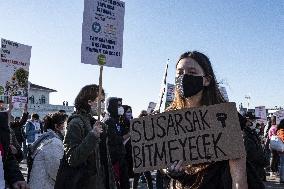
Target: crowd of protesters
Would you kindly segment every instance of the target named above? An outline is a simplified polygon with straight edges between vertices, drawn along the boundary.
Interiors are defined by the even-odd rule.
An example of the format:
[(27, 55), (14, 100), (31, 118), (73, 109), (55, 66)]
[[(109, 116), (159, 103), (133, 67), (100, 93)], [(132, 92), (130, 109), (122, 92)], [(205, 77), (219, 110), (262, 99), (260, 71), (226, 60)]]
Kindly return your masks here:
[[(75, 112), (68, 117), (63, 110), (46, 115), (41, 122), (39, 115), (35, 113), (30, 116), (25, 105), (22, 117), (12, 118), (11, 113), (12, 106), (6, 109), (3, 101), (0, 101), (0, 188), (30, 189), (95, 189), (138, 189), (139, 180), (146, 179), (148, 189), (153, 189), (154, 183), (153, 172), (134, 173), (133, 168), (130, 129), (130, 122), (133, 118), (131, 106), (123, 104), (123, 98), (111, 97), (106, 100), (106, 112), (101, 120), (96, 120), (95, 116), (98, 112), (98, 103), (105, 100), (104, 90), (99, 98), (99, 85), (93, 84), (82, 87), (75, 100)], [(258, 119), (250, 111), (243, 115), (239, 114), (239, 120), (246, 152), (246, 158), (193, 165), (188, 164), (184, 165), (183, 161), (176, 161), (166, 169), (156, 171), (156, 188), (197, 189), (225, 189), (229, 188), (252, 189), (263, 189), (267, 174), (280, 177), (280, 182), (284, 184), (284, 120), (278, 122), (275, 116), (269, 117), (266, 125), (258, 123)], [(182, 53), (176, 65), (176, 88), (174, 101), (166, 111), (172, 111), (181, 109), (212, 105), (226, 102), (220, 92), (209, 58), (200, 52), (194, 51)], [(25, 180), (18, 164), (24, 160), (28, 165), (28, 176)], [(149, 112), (143, 110), (137, 118), (148, 116)], [(132, 185), (129, 180), (133, 180)]]

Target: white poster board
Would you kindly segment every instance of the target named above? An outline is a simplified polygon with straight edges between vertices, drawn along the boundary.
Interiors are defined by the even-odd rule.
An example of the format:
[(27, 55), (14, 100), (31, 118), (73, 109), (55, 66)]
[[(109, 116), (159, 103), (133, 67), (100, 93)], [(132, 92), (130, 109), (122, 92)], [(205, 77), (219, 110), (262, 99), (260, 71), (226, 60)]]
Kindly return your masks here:
[(220, 88), (219, 86), (219, 89), (224, 99), (228, 102), (229, 102), (229, 98), (225, 87), (221, 86)]
[(259, 107), (255, 107), (255, 116), (260, 118), (261, 119), (257, 119), (258, 124), (259, 123), (263, 123), (265, 126), (267, 122), (267, 116), (265, 106), (257, 106)]
[(119, 0), (113, 0), (109, 1), (101, 0), (84, 0), (84, 10), (82, 30), (81, 58), (81, 63), (96, 65), (100, 65), (98, 61), (103, 58), (106, 62), (104, 66), (120, 68), (122, 67), (123, 41), (124, 20), (125, 8), (125, 3)]
[(149, 114), (153, 112), (157, 104), (158, 103), (153, 102), (149, 102), (149, 104), (147, 110), (148, 115)]
[(165, 109), (167, 109), (173, 101), (174, 100), (175, 90), (175, 85), (173, 84), (167, 83), (166, 99), (165, 105)]
[(284, 109), (280, 110), (279, 110), (273, 114), (276, 116), (276, 124), (279, 124), (282, 119), (283, 121), (284, 117)]
[(166, 95), (167, 93), (166, 97), (166, 101), (168, 101), (172, 102), (174, 99), (175, 85), (173, 84), (167, 83), (167, 91)]
[(31, 52), (31, 46), (24, 45), (19, 43), (7, 40), (2, 38), (1, 41), (1, 45), (0, 74), (0, 95), (8, 96), (12, 96), (12, 101), (14, 105), (14, 108), (24, 107), (24, 104), (28, 102), (28, 81), (29, 71)]

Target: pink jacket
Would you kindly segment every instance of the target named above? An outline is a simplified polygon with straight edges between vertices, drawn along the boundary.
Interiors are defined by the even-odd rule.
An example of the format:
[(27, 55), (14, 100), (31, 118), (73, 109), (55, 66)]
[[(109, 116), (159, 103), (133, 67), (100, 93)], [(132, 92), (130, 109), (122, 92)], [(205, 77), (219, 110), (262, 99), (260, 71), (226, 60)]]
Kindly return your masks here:
[(271, 138), (271, 137), (276, 135), (277, 125), (272, 125), (270, 129), (269, 128), (268, 136), (270, 140)]

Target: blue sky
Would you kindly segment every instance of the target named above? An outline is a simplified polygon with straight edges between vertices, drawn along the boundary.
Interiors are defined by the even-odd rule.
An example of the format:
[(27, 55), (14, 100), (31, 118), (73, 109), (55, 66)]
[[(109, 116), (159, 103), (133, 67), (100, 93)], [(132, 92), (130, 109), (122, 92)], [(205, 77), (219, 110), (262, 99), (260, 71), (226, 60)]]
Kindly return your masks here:
[[(218, 80), (224, 80), (230, 101), (246, 104), (245, 95), (250, 94), (251, 98), (251, 107), (262, 105), (269, 107), (284, 106), (284, 92), (283, 88), (284, 72), (284, 0), (262, 0), (232, 1), (218, 0), (214, 1), (206, 0), (199, 1), (189, 0), (126, 0), (124, 35), (123, 69), (109, 68), (104, 69), (103, 85), (108, 95), (122, 97), (124, 103), (132, 106), (136, 115), (143, 109), (147, 108), (149, 101), (157, 101), (166, 60), (170, 59), (168, 82), (173, 82), (177, 58), (185, 51), (198, 50), (209, 56)], [(46, 1), (30, 0), (0, 0), (0, 11), (1, 15), (0, 30), (0, 37), (15, 41), (32, 46), (32, 54), (30, 70), (30, 82), (55, 89), (59, 92), (51, 94), (51, 104), (61, 104), (65, 99), (71, 104), (82, 86), (92, 83), (98, 83), (99, 71), (98, 66), (86, 65), (80, 63), (83, 8), (83, 0), (50, 0)]]

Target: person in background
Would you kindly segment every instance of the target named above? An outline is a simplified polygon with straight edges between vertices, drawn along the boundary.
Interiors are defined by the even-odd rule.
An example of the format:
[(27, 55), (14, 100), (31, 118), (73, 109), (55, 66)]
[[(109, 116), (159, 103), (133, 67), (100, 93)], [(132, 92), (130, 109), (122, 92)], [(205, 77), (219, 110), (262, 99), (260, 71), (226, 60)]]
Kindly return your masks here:
[(14, 132), (15, 131), (10, 128), (10, 143), (9, 148), (11, 152), (15, 157), (18, 163), (20, 163), (23, 159), (24, 155), (22, 149), (20, 148), (22, 148), (18, 141), (17, 142), (16, 136)]
[(23, 113), (21, 119), (20, 117), (16, 117), (14, 121), (10, 123), (10, 128), (14, 131), (16, 138), (18, 142), (21, 147), (23, 146), (23, 142), (25, 142), (25, 137), (24, 126), (28, 119), (29, 114), (27, 110), (28, 109), (27, 104), (26, 104), (24, 108)]
[(59, 110), (58, 112), (62, 114), (66, 114), (66, 111), (64, 110)]
[(261, 140), (257, 132), (256, 131), (257, 127), (255, 126), (257, 125), (256, 120), (260, 118), (254, 116), (251, 112), (249, 112), (245, 115), (246, 119), (246, 124), (245, 122), (246, 127), (243, 129), (244, 137), (243, 135), (246, 150), (247, 154), (247, 161), (249, 161), (253, 166), (259, 178), (264, 181), (266, 180), (266, 174), (264, 168), (269, 165), (269, 157), (266, 157), (266, 155), (264, 152), (264, 148), (262, 147)]
[(30, 121), (29, 119), (25, 125), (25, 128), (27, 143), (29, 145), (33, 143), (40, 135), (41, 133), (41, 126), (39, 118), (39, 115), (37, 114), (32, 114), (31, 119)]
[[(25, 181), (25, 180), (20, 170), (17, 162), (15, 158), (11, 152), (9, 145), (10, 145), (10, 132), (8, 122), (9, 124), (9, 116), (10, 112), (5, 109), (3, 100), (0, 103), (0, 135), (0, 187), (1, 189), (6, 187), (6, 185), (11, 188), (14, 189), (29, 189), (29, 187)], [(9, 110), (11, 110), (10, 107)]]
[(132, 153), (132, 147), (130, 137), (130, 133), (129, 135), (130, 129), (130, 122), (133, 118), (132, 112), (132, 108), (131, 107), (127, 105), (123, 105), (124, 110), (124, 114), (120, 117), (119, 121), (121, 126), (123, 127), (123, 131), (122, 135), (124, 140), (124, 143), (123, 141), (126, 151), (126, 159), (128, 167), (128, 174), (129, 178), (133, 178), (134, 176), (133, 168)]
[(5, 105), (3, 100), (0, 100), (0, 111), (5, 111)]
[(267, 117), (267, 124), (265, 125), (264, 132), (264, 138), (268, 138), (268, 134), (269, 130), (271, 127), (271, 117)]
[(280, 183), (284, 184), (284, 119), (282, 120), (281, 120), (277, 127), (276, 134), (276, 136), (272, 136), (270, 141), (270, 145), (271, 149), (275, 150), (279, 155), (280, 159), (280, 171), (279, 169), (280, 177)]
[(102, 121), (102, 122), (106, 124), (108, 128), (108, 134), (107, 132), (108, 141), (107, 143), (109, 147), (111, 159), (115, 175), (116, 180), (116, 184), (119, 189), (129, 189), (130, 187), (128, 172), (128, 169), (126, 159), (126, 152), (124, 144), (123, 129), (119, 122), (119, 118), (124, 114), (124, 110), (122, 106), (122, 98), (111, 97), (107, 99), (106, 104), (106, 108), (107, 112), (105, 116)]
[(268, 136), (270, 140), (271, 138), (271, 137), (276, 135), (277, 126), (276, 121), (276, 116), (272, 116), (271, 119), (271, 126), (268, 132)]
[[(279, 159), (279, 155), (277, 151), (273, 150), (271, 150), (271, 155), (272, 155), (270, 163), (271, 175), (271, 176), (275, 175), (273, 176), (277, 175), (278, 169)], [(276, 136), (277, 132), (276, 116), (272, 116), (271, 119), (271, 127), (268, 132), (268, 137), (270, 141), (272, 137), (272, 136)]]
[(44, 189), (54, 189), (56, 177), (60, 162), (60, 159), (62, 159), (64, 151), (63, 144), (64, 132), (63, 134), (66, 116), (60, 113), (54, 113), (48, 115), (44, 117), (44, 127), (45, 133), (37, 140), (30, 146), (31, 152), (31, 156), (33, 160), (31, 167), (29, 178), (29, 184), (31, 189), (35, 189), (39, 188)]
[[(15, 132), (11, 127), (12, 125), (16, 123), (13, 116), (11, 116), (11, 112), (13, 108), (13, 106), (11, 102), (9, 105), (9, 110), (7, 112), (10, 118), (9, 120), (10, 122), (9, 126), (10, 134), (10, 140), (9, 149), (11, 153), (12, 154), (14, 155), (18, 163), (20, 163), (23, 159), (23, 151), (21, 150), (22, 146), (19, 143), (16, 136)], [(23, 139), (24, 136), (21, 136), (23, 137), (19, 139)], [(21, 132), (21, 130), (18, 131)]]
[(124, 125), (125, 129), (125, 131), (127, 134), (130, 130), (130, 122), (133, 118), (132, 110), (131, 106), (126, 105), (122, 105), (122, 106), (124, 110), (124, 114), (120, 117), (122, 117), (122, 121)]
[(259, 135), (264, 136), (264, 134), (265, 124), (262, 122), (261, 121), (259, 128), (260, 130)]

